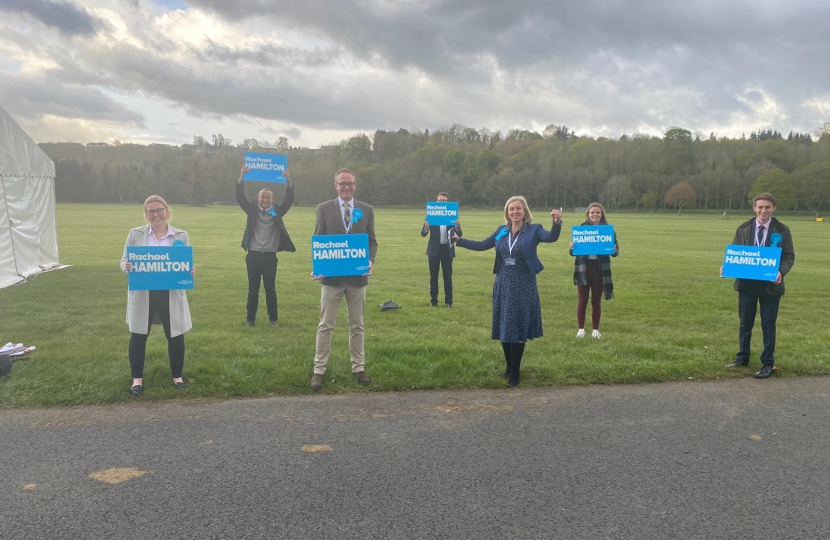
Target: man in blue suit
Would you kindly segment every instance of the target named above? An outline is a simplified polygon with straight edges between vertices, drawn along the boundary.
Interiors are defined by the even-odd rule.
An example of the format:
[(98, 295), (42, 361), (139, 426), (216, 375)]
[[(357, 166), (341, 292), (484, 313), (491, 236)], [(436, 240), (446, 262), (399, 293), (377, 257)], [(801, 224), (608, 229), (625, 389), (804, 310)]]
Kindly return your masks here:
[[(429, 239), (426, 253), (429, 261), (431, 307), (438, 307), (438, 277), (439, 267), (441, 267), (444, 282), (445, 304), (448, 308), (453, 308), (452, 275), (452, 261), (455, 256), (455, 247), (451, 240), (451, 236), (454, 231), (458, 237), (462, 236), (460, 220), (456, 220), (454, 227), (443, 226), (431, 226), (425, 221), (420, 235), (424, 237), (429, 233)], [(449, 198), (447, 193), (442, 192), (437, 195), (437, 202), (447, 202)]]

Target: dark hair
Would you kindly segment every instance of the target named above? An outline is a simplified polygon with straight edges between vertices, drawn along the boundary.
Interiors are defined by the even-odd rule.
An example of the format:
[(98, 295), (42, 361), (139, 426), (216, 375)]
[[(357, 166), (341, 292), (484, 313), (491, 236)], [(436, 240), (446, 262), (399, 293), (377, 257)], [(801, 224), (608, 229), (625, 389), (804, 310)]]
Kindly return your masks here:
[(443, 196), (449, 198), (448, 194), (445, 192), (439, 192), (437, 195), (437, 197)]
[(601, 213), (600, 224), (606, 225), (608, 224), (606, 218), (604, 208), (599, 202), (595, 202), (588, 205), (586, 212), (586, 219), (583, 225), (591, 225), (592, 223), (588, 217), (590, 210), (595, 207), (600, 209)]
[(341, 174), (343, 173), (347, 173), (351, 175), (352, 177), (356, 179), (355, 175), (350, 169), (346, 168), (341, 168), (336, 172), (334, 177), (335, 181), (337, 181), (337, 177)]
[(776, 205), (776, 200), (774, 196), (768, 192), (764, 192), (757, 195), (753, 198), (753, 209), (754, 209), (758, 200), (769, 200), (772, 204), (774, 208)]

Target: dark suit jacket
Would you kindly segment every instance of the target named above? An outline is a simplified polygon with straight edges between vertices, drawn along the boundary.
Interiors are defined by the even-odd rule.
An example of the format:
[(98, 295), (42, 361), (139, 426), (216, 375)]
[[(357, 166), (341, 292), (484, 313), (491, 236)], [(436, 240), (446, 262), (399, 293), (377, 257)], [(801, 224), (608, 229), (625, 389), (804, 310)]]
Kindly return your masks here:
[[(421, 236), (424, 237), (429, 233), (430, 236), (428, 241), (426, 255), (431, 257), (435, 257), (439, 256), (440, 242), (440, 226), (423, 226), (421, 232)], [(462, 235), (462, 231), (460, 226), (456, 225), (457, 226), (447, 228), (447, 233), (450, 234), (453, 230), (460, 238)], [(451, 258), (455, 258), (455, 247), (453, 243), (449, 243), (449, 253)]]
[[(244, 182), (236, 182), (236, 199), (240, 207), (246, 212), (247, 216), (246, 227), (244, 232), (241, 246), (248, 251), (256, 222), (259, 204), (258, 200), (248, 201), (244, 193)], [(282, 204), (274, 207), (277, 214), (274, 224), (280, 228), (279, 245), (277, 251), (295, 252), (296, 249), (285, 227), (282, 216), (287, 213), (294, 201), (294, 186), (290, 187), (286, 186), (286, 193)]]
[[(785, 291), (784, 276), (789, 272), (793, 265), (795, 256), (791, 232), (788, 227), (773, 217), (770, 226), (765, 243), (767, 247), (771, 247), (771, 236), (776, 232), (780, 234), (782, 239), (778, 246), (782, 249), (781, 260), (779, 267), (783, 279), (779, 285), (772, 282), (767, 282), (766, 291), (767, 295), (783, 295)], [(756, 217), (738, 226), (732, 244), (753, 246), (756, 238)], [(741, 291), (748, 280), (736, 279), (733, 286), (736, 291)]]
[[(370, 261), (374, 262), (377, 251), (377, 243), (375, 234), (373, 206), (354, 200), (354, 208), (362, 210), (363, 216), (356, 222), (352, 222), (350, 229), (347, 233), (337, 199), (318, 204), (317, 208), (314, 235), (347, 234), (368, 234), (369, 244), (369, 255)], [(368, 283), (368, 276), (347, 276), (341, 277), (322, 278), (322, 284), (332, 286), (365, 287)]]
[[(545, 230), (540, 224), (529, 224), (526, 231), (522, 237), (522, 249), (524, 258), (530, 270), (536, 275), (545, 268), (537, 256), (537, 245), (541, 242), (551, 243), (557, 241), (561, 233), (562, 222), (553, 225), (550, 231)], [(509, 225), (502, 225), (494, 233), (484, 240), (479, 242), (459, 238), (458, 245), (465, 248), (477, 251), (485, 251), (494, 248), (496, 244), (495, 237)], [(503, 261), (497, 250), (493, 273), (496, 274), (502, 265)]]

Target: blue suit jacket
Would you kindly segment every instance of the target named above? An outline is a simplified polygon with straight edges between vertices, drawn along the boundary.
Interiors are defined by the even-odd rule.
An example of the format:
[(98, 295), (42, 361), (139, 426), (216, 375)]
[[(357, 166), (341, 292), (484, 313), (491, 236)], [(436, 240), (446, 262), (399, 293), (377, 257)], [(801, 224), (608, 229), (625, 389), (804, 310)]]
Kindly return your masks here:
[[(553, 224), (550, 231), (545, 230), (540, 224), (529, 224), (522, 236), (522, 251), (526, 262), (531, 271), (536, 275), (545, 268), (537, 256), (537, 245), (541, 242), (551, 243), (559, 240), (562, 224), (559, 224)], [(496, 244), (496, 237), (500, 231), (508, 226), (502, 224), (492, 235), (480, 242), (459, 238), (457, 242), (457, 246), (476, 251), (485, 251), (494, 248)], [(497, 250), (493, 273), (497, 273), (504, 262)]]

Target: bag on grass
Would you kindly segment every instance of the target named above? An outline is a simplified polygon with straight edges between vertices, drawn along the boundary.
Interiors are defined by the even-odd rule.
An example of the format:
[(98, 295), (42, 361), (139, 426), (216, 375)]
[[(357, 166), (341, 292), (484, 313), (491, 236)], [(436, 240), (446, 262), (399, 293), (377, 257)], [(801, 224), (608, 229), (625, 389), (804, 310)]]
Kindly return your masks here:
[(6, 354), (2, 354), (0, 357), (0, 376), (7, 376), (11, 369), (12, 365), (10, 356)]
[(379, 307), (380, 311), (384, 311), (394, 309), (400, 309), (400, 306), (390, 299), (389, 301), (384, 302), (383, 304), (379, 304)]

